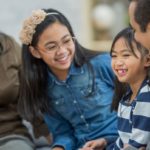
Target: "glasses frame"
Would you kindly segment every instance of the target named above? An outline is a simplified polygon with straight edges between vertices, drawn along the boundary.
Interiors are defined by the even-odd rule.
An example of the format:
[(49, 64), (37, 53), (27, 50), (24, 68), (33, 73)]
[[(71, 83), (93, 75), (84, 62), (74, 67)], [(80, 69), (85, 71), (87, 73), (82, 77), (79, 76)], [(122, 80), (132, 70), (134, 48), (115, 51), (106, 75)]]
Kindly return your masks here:
[[(76, 38), (71, 36), (69, 38), (72, 38), (70, 40), (72, 40), (70, 42), (72, 41), (72, 43), (66, 43), (66, 45), (65, 45), (65, 42), (63, 43), (63, 40), (61, 40), (61, 41), (54, 43), (56, 44), (55, 46), (56, 46), (56, 48), (54, 48), (53, 50), (51, 49), (51, 50), (47, 50), (46, 46), (45, 48), (42, 49), (42, 48), (37, 47), (36, 49), (42, 52), (45, 52), (45, 53), (52, 53), (52, 52), (55, 52), (61, 49), (62, 46), (62, 47), (67, 49), (67, 48), (70, 48), (74, 44), (75, 44), (75, 40), (76, 40)], [(64, 41), (66, 41), (64, 40)], [(66, 39), (67, 40), (67, 39)], [(68, 44), (68, 45), (67, 44)], [(70, 44), (70, 45), (69, 44)], [(72, 44), (72, 45), (71, 44)]]

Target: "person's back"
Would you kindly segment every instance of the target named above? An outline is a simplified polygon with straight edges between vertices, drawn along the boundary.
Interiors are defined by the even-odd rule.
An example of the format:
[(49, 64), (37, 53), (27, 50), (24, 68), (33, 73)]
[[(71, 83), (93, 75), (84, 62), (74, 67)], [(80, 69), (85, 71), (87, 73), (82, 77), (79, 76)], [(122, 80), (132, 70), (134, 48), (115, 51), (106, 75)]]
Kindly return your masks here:
[(23, 125), (22, 120), (18, 113), (17, 108), (18, 99), (19, 91), (19, 70), (21, 62), (20, 60), (21, 56), (20, 57), (21, 51), (19, 45), (9, 36), (5, 34), (0, 32), (0, 150), (5, 150), (9, 149), (14, 150), (21, 150), (19, 149), (26, 150), (33, 150), (33, 146), (31, 140), (30, 141), (30, 136), (26, 127)]

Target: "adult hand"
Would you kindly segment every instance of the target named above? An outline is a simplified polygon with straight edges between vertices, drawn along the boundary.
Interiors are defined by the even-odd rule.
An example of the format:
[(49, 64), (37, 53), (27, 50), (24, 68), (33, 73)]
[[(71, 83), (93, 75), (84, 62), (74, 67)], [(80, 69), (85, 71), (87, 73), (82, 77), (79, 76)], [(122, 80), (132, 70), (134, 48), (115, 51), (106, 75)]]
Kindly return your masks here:
[(107, 142), (104, 138), (100, 138), (102, 139), (93, 140), (86, 143), (83, 147), (84, 148), (79, 149), (82, 150), (92, 150), (96, 149), (99, 150), (103, 150), (107, 144)]

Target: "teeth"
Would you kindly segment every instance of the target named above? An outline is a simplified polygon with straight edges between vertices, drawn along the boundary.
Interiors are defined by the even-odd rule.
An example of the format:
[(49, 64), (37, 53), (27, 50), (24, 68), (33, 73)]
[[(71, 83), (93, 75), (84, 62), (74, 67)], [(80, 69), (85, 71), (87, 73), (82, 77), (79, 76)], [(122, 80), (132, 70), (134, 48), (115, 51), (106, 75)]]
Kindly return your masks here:
[(118, 70), (117, 71), (119, 76), (122, 76), (126, 74), (126, 70), (124, 69), (120, 69)]
[(68, 57), (69, 56), (65, 55), (63, 57), (56, 59), (59, 61), (63, 61), (67, 59)]
[(118, 73), (125, 73), (125, 70), (118, 70)]

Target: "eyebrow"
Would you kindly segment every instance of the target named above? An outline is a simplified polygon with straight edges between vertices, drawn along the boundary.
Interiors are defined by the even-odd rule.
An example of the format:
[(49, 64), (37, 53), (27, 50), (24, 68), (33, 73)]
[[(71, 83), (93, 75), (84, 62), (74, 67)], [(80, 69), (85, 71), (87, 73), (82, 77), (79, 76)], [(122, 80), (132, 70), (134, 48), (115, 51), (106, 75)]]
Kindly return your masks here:
[[(122, 49), (120, 50), (123, 54), (123, 52), (130, 52), (130, 50), (128, 49)], [(113, 48), (112, 53), (117, 53)]]
[[(48, 46), (46, 45), (57, 43), (57, 41), (48, 41), (48, 42), (43, 45), (46, 46)], [(64, 39), (69, 36), (72, 36), (69, 34), (67, 34), (63, 36), (60, 40), (60, 41)]]

